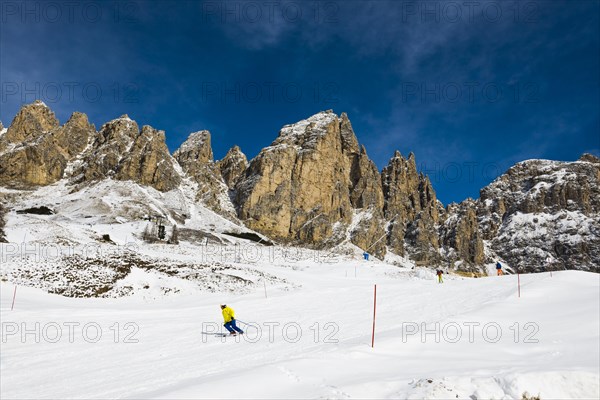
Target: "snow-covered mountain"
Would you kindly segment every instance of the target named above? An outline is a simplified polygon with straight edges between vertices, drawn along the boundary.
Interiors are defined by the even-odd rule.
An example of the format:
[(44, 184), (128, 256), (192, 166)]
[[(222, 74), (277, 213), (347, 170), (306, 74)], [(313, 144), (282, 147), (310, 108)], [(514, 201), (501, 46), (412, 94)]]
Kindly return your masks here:
[[(326, 111), (282, 128), (278, 138), (250, 161), (234, 146), (222, 160), (214, 161), (209, 131), (194, 132), (172, 156), (166, 148), (164, 133), (123, 116), (104, 124), (97, 132), (84, 114), (76, 113), (62, 127), (43, 102), (25, 105), (7, 130), (0, 127), (0, 242), (0, 317), (2, 321), (1, 398), (291, 398), (508, 398), (598, 398), (598, 273), (555, 270), (568, 268), (599, 272), (599, 159), (589, 155), (574, 163), (534, 160), (519, 163), (481, 191), (481, 198), (442, 207), (427, 176), (418, 173), (414, 153), (406, 158), (396, 151), (381, 174), (357, 140), (347, 115)], [(222, 325), (218, 304), (232, 304), (247, 335), (235, 338), (217, 337)], [(464, 278), (464, 272), (492, 274), (496, 259), (504, 261), (508, 271), (534, 272), (545, 266), (553, 272), (477, 279)], [(445, 284), (438, 284), (431, 268), (450, 263), (459, 271), (444, 274)], [(377, 299), (377, 326), (373, 327), (374, 294)], [(379, 258), (363, 260), (365, 249)]]
[[(194, 132), (172, 156), (165, 145), (165, 132), (137, 124), (126, 115), (104, 124), (98, 132), (82, 113), (76, 113), (62, 126), (47, 106), (38, 101), (23, 107), (0, 137), (0, 198), (6, 210), (5, 239), (14, 244), (85, 246), (91, 242), (108, 251), (131, 242), (143, 250), (114, 258), (131, 264), (152, 265), (138, 258), (148, 257), (169, 258), (155, 264), (166, 271), (183, 255), (199, 251), (211, 244), (233, 247), (252, 243), (259, 248), (274, 244), (278, 252), (291, 248), (303, 252), (319, 251), (334, 255), (349, 254), (356, 258), (364, 251), (403, 265), (448, 266), (478, 274), (499, 259), (511, 270), (534, 271), (544, 268), (600, 271), (600, 160), (589, 154), (572, 163), (537, 160), (521, 162), (481, 191), (481, 199), (443, 206), (438, 200), (429, 178), (417, 171), (414, 153), (406, 158), (396, 151), (381, 174), (358, 141), (347, 115), (325, 111), (282, 128), (277, 139), (249, 162), (237, 146), (231, 149), (223, 160), (214, 161), (209, 131)], [(118, 295), (117, 286), (131, 271), (99, 255), (92, 264), (105, 278), (71, 295)], [(3, 270), (3, 278), (25, 282), (35, 268), (24, 271), (27, 261), (13, 259), (12, 268)], [(61, 292), (58, 272), (30, 280), (49, 290)], [(159, 225), (166, 228), (164, 240), (148, 244), (148, 232), (156, 237)], [(48, 268), (71, 269), (72, 261), (54, 260)], [(166, 244), (177, 225), (179, 245)], [(73, 280), (90, 280), (85, 267)], [(202, 269), (204, 264), (182, 268)], [(197, 277), (203, 275), (197, 271), (188, 273)], [(5, 253), (17, 250), (5, 247)]]
[(530, 160), (519, 163), (482, 190), (476, 207), (481, 235), (488, 249), (496, 253), (509, 264), (524, 271), (540, 271), (544, 269), (580, 269), (600, 272), (600, 159), (586, 153), (577, 162), (563, 162), (544, 160)]

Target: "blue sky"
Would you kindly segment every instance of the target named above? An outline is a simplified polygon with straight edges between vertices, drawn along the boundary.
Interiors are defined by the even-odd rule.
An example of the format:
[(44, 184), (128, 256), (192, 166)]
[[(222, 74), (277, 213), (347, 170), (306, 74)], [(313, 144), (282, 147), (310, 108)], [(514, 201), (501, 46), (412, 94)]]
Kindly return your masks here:
[(168, 147), (174, 151), (191, 132), (207, 128), (212, 132), (215, 157), (220, 159), (232, 145), (239, 145), (250, 159), (274, 140), (281, 127), (326, 109), (348, 113), (360, 142), (381, 170), (397, 148), (405, 155), (414, 151), (419, 169), (429, 174), (439, 198), (445, 203), (478, 196), (479, 189), (516, 162), (530, 158), (576, 160), (584, 151), (600, 155), (600, 3), (596, 1), (486, 1), (470, 2), (359, 1), (270, 1), (87, 1), (76, 5), (72, 2), (2, 1), (0, 9), (0, 120), (7, 126), (21, 105), (41, 97), (64, 123), (73, 111), (84, 111), (97, 126), (126, 112), (141, 125), (146, 124), (166, 131)]

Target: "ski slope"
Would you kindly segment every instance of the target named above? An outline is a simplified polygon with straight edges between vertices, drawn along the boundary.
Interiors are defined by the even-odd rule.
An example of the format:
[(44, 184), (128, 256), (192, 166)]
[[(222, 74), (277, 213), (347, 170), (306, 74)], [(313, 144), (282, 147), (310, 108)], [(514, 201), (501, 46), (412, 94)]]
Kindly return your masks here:
[[(260, 265), (263, 270), (298, 285), (292, 290), (265, 285), (243, 295), (193, 292), (151, 301), (139, 296), (111, 299), (79, 299), (50, 295), (38, 289), (18, 287), (14, 311), (10, 311), (14, 286), (4, 281), (0, 286), (2, 337), (0, 357), (1, 386), (0, 397), (8, 398), (155, 398), (159, 399), (224, 398), (254, 399), (271, 398), (347, 398), (520, 399), (524, 392), (546, 399), (599, 398), (600, 370), (600, 276), (592, 273), (568, 271), (521, 276), (521, 297), (517, 298), (517, 276), (470, 279), (446, 275), (444, 284), (437, 284), (433, 273), (426, 269), (404, 269), (376, 262), (350, 261), (334, 265), (304, 262), (291, 265)], [(246, 336), (222, 338), (209, 334), (221, 326), (219, 303), (232, 305)], [(371, 348), (374, 284), (378, 284), (375, 347)], [(430, 333), (422, 337), (423, 327)]]

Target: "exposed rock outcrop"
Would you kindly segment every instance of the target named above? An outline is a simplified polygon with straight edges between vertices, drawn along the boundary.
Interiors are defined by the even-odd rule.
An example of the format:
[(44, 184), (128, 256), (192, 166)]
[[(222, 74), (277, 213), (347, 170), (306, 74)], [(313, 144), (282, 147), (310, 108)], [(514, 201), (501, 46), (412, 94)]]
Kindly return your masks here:
[(600, 272), (600, 159), (591, 155), (584, 155), (578, 162), (562, 162), (543, 160), (531, 160), (519, 163), (482, 190), (477, 205), (478, 223), (484, 238), (489, 241), (491, 250), (509, 264), (523, 271), (538, 271), (543, 268), (562, 269), (582, 269)]
[(5, 217), (6, 211), (5, 207), (1, 202), (0, 204), (0, 243), (6, 242), (6, 239), (4, 229), (6, 222)]
[(211, 144), (211, 137), (210, 132), (206, 130), (191, 133), (184, 143), (177, 149), (173, 155), (182, 167), (184, 171), (192, 176), (194, 176), (208, 164), (213, 162), (213, 154)]
[(36, 101), (21, 108), (10, 125), (6, 133), (2, 138), (2, 144), (0, 144), (0, 152), (6, 144), (21, 144), (32, 140), (37, 139), (59, 127), (59, 122), (55, 115), (43, 102), (36, 100)]
[(176, 170), (175, 163), (165, 143), (165, 135), (164, 131), (157, 130), (147, 125), (145, 125), (135, 139), (129, 150), (128, 155), (123, 161), (118, 170), (116, 178), (122, 180), (131, 180), (146, 185), (152, 186), (160, 191), (168, 191), (174, 189), (179, 186), (181, 179)]
[(216, 212), (231, 219), (236, 219), (235, 212), (228, 195), (228, 188), (221, 178), (221, 173), (217, 164), (214, 162), (211, 144), (211, 136), (209, 131), (205, 130), (190, 134), (188, 138), (173, 155), (185, 173), (198, 185), (196, 195), (196, 199), (204, 204)]
[(378, 170), (358, 142), (346, 114), (339, 117), (331, 111), (325, 111), (292, 125), (287, 125), (282, 128), (277, 139), (252, 160), (245, 173), (235, 186), (238, 215), (249, 227), (281, 241), (299, 243), (318, 248), (333, 246), (347, 239), (361, 248), (382, 257), (386, 252), (383, 213), (383, 195)]
[(333, 224), (338, 223), (346, 226), (351, 222), (352, 216), (349, 192), (350, 183), (347, 158), (344, 153), (344, 146), (340, 132), (340, 123), (338, 117), (332, 111), (318, 113), (306, 120), (282, 128), (277, 139), (268, 147), (264, 149), (251, 161), (244, 177), (236, 187), (239, 217), (250, 227), (273, 238), (287, 242), (294, 241), (321, 246), (333, 236)]
[(380, 174), (358, 141), (347, 114), (338, 116), (330, 110), (282, 128), (277, 139), (249, 162), (237, 146), (233, 147), (221, 161), (214, 162), (210, 131), (194, 132), (171, 157), (166, 145), (164, 132), (148, 126), (140, 127), (126, 115), (104, 124), (98, 133), (85, 114), (75, 112), (62, 127), (52, 111), (39, 100), (22, 108), (6, 130), (0, 122), (0, 186), (27, 189), (50, 184), (64, 178), (75, 184), (113, 179), (128, 180), (163, 191), (181, 188), (196, 190), (195, 199), (234, 222), (239, 217), (247, 226), (275, 240), (318, 248), (329, 248), (349, 242), (381, 258), (390, 250), (425, 265), (453, 264), (461, 269), (476, 271), (499, 258), (515, 270), (536, 271), (544, 268), (600, 271), (600, 158), (586, 153), (576, 162), (533, 160), (518, 163), (480, 192), (480, 198), (450, 205), (445, 209), (439, 201), (428, 177), (418, 172), (414, 153), (405, 158), (397, 151)]
[(85, 150), (88, 145), (97, 135), (94, 125), (89, 122), (87, 115), (78, 112), (74, 112), (69, 119), (61, 129), (57, 130), (54, 136), (56, 144), (60, 147), (67, 158), (71, 160), (83, 151)]
[[(374, 163), (368, 158), (365, 147), (361, 146), (359, 153), (351, 153), (348, 155), (351, 159), (350, 178), (351, 185), (350, 190), (350, 201), (353, 208), (362, 210), (358, 222), (350, 233), (352, 243), (364, 250), (366, 250), (380, 257), (384, 256), (386, 252), (385, 228), (385, 222), (383, 216), (383, 209), (384, 201), (383, 194), (379, 172)], [(355, 137), (353, 131), (351, 137)], [(342, 120), (346, 117), (344, 113)]]
[(67, 164), (72, 159), (87, 146), (89, 138), (95, 134), (95, 129), (83, 114), (74, 113), (66, 124), (61, 127), (53, 112), (43, 102), (37, 101), (23, 107), (19, 112), (6, 132), (0, 138), (0, 184), (8, 187), (21, 188), (29, 188), (34, 186), (51, 184), (62, 178)]
[(216, 163), (221, 175), (228, 188), (233, 189), (248, 166), (248, 162), (246, 157), (238, 146), (234, 146), (229, 150), (224, 158)]
[(340, 133), (345, 156), (348, 161), (346, 168), (348, 168), (350, 185), (349, 189), (350, 203), (354, 210), (353, 227), (350, 232), (350, 241), (360, 248), (382, 258), (386, 254), (385, 225), (383, 213), (384, 198), (379, 171), (373, 161), (369, 159), (365, 147), (359, 144), (349, 119), (346, 113), (341, 113), (340, 118)]
[(447, 261), (454, 263), (458, 261), (463, 261), (469, 266), (479, 266), (483, 264), (485, 260), (484, 247), (483, 239), (479, 229), (477, 214), (477, 204), (473, 199), (469, 199), (459, 204), (452, 204), (448, 206), (447, 211), (448, 217), (441, 228), (440, 233), (441, 240), (448, 252), (445, 256)]
[(381, 176), (383, 191), (385, 198), (384, 213), (386, 219), (390, 221), (388, 232), (388, 244), (394, 252), (401, 255), (410, 254), (416, 261), (424, 263), (435, 263), (439, 261), (439, 250), (438, 226), (440, 205), (428, 177), (418, 173), (414, 154), (410, 153), (407, 160), (397, 151), (382, 172)]
[(121, 117), (104, 124), (89, 147), (82, 155), (82, 161), (74, 172), (75, 182), (86, 182), (99, 180), (109, 177), (120, 180), (131, 180), (142, 184), (151, 186), (160, 191), (168, 191), (177, 187), (182, 180), (177, 172), (175, 160), (171, 156), (165, 143), (165, 136), (164, 132), (145, 125), (140, 132), (137, 122), (130, 119), (126, 114)]

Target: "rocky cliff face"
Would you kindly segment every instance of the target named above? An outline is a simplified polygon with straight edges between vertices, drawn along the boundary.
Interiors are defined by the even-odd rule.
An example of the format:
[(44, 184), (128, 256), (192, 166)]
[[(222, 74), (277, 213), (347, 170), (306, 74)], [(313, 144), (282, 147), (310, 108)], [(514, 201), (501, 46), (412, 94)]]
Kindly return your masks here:
[[(54, 183), (63, 177), (69, 178), (75, 183), (91, 182), (110, 177), (121, 180), (132, 180), (165, 192), (179, 186), (180, 178), (175, 169), (176, 164), (170, 155), (165, 143), (164, 133), (145, 125), (140, 132), (136, 123), (125, 116), (105, 124), (98, 133), (89, 122), (86, 115), (78, 112), (74, 113), (64, 125), (60, 126), (53, 112), (42, 102), (37, 101), (23, 107), (17, 115), (6, 132), (0, 138), (0, 184), (8, 187), (27, 188)], [(67, 167), (71, 162), (73, 167), (68, 171)]]
[(480, 266), (486, 261), (485, 257), (483, 237), (479, 225), (477, 214), (477, 202), (471, 199), (469, 199), (459, 204), (452, 204), (447, 207), (447, 217), (440, 229), (440, 240), (445, 247), (446, 253), (443, 258), (448, 262), (454, 264), (458, 262), (467, 263), (462, 269), (471, 269), (466, 267)]
[[(358, 211), (358, 221), (350, 232), (351, 242), (362, 249), (381, 257), (386, 254), (385, 225), (386, 225), (383, 214), (384, 197), (378, 169), (372, 161), (368, 158), (365, 147), (361, 146), (359, 151), (348, 154), (351, 160), (350, 175), (350, 201), (353, 208)], [(344, 113), (341, 118), (348, 120)]]
[(157, 130), (149, 126), (145, 125), (135, 139), (129, 150), (128, 157), (125, 158), (117, 173), (116, 178), (122, 180), (130, 180), (138, 182), (144, 185), (152, 186), (160, 191), (167, 191), (175, 189), (179, 186), (181, 179), (176, 169), (176, 163), (171, 156), (169, 151), (165, 143), (165, 135), (164, 131)]
[(213, 155), (211, 143), (211, 136), (209, 130), (203, 130), (190, 134), (186, 141), (184, 141), (180, 147), (173, 155), (187, 174), (194, 176), (208, 164), (213, 162)]
[(210, 208), (220, 214), (230, 218), (235, 218), (235, 213), (228, 195), (228, 188), (221, 176), (221, 172), (218, 165), (214, 162), (211, 141), (210, 131), (204, 130), (198, 132), (192, 133), (174, 154), (175, 158), (183, 170), (197, 185), (196, 200), (202, 202)]
[(94, 135), (95, 129), (83, 114), (74, 113), (66, 124), (61, 127), (53, 112), (42, 102), (37, 101), (23, 107), (14, 119), (7, 131), (0, 138), (0, 184), (8, 187), (19, 188), (28, 188), (39, 185), (46, 185), (57, 181), (62, 178), (68, 162), (87, 145), (89, 138)]
[(509, 264), (526, 271), (539, 271), (543, 268), (560, 269), (586, 269), (600, 272), (600, 159), (590, 155), (584, 155), (579, 161), (570, 163), (544, 160), (531, 160), (519, 163), (482, 190), (477, 205), (478, 224), (483, 237), (489, 241), (491, 250)]
[(4, 229), (6, 221), (5, 220), (5, 216), (6, 210), (3, 204), (1, 202), (0, 204), (0, 243), (5, 242), (6, 242), (5, 234)]
[(406, 159), (397, 151), (382, 172), (381, 177), (383, 191), (385, 198), (384, 215), (390, 222), (388, 233), (388, 244), (394, 252), (401, 255), (410, 254), (418, 262), (438, 262), (439, 239), (437, 231), (440, 217), (440, 204), (437, 199), (428, 177), (418, 173), (414, 154), (410, 153)]
[(332, 112), (323, 112), (296, 124), (283, 127), (275, 141), (251, 161), (245, 175), (237, 186), (237, 202), (239, 216), (248, 226), (273, 238), (284, 241), (296, 241), (315, 244), (323, 244), (333, 236), (333, 224), (338, 223), (347, 226), (352, 218), (351, 207), (348, 188), (350, 184), (347, 167), (348, 162), (344, 154), (345, 148), (341, 138), (339, 118)]
[[(346, 239), (346, 230), (351, 224), (350, 240), (364, 249), (370, 248), (378, 234), (384, 235), (381, 213), (383, 197), (376, 167), (368, 158), (364, 149), (359, 146), (347, 116), (343, 114), (339, 117), (331, 111), (325, 111), (292, 125), (287, 125), (282, 128), (277, 139), (252, 160), (245, 174), (236, 186), (236, 201), (239, 216), (249, 227), (281, 241), (302, 243), (317, 247), (332, 246)], [(376, 244), (371, 251), (376, 254), (384, 255), (386, 246)]]
[(223, 159), (217, 162), (217, 166), (224, 181), (229, 189), (233, 189), (241, 178), (248, 166), (248, 162), (246, 157), (238, 146), (235, 146), (231, 148)]
[(85, 114), (75, 112), (62, 127), (49, 107), (38, 101), (22, 107), (7, 130), (0, 123), (0, 186), (28, 189), (66, 179), (78, 190), (91, 183), (107, 179), (128, 180), (165, 192), (184, 187), (195, 191), (195, 199), (233, 221), (242, 221), (249, 227), (275, 240), (317, 248), (330, 248), (347, 242), (382, 258), (389, 250), (425, 265), (445, 265), (452, 263), (462, 269), (476, 271), (500, 258), (509, 267), (531, 272), (544, 268), (574, 268), (600, 271), (600, 159), (587, 154), (574, 163), (532, 160), (517, 164), (481, 191), (479, 199), (450, 205), (445, 209), (439, 201), (428, 177), (418, 173), (414, 153), (405, 158), (397, 151), (381, 173), (359, 143), (347, 115), (324, 111), (291, 125), (284, 126), (275, 141), (249, 162), (237, 146), (233, 147), (221, 161), (214, 161), (209, 131), (193, 132), (172, 157), (167, 149), (164, 132), (145, 125), (141, 128), (126, 115), (104, 124), (98, 133)]
[(81, 156), (82, 161), (75, 170), (75, 182), (87, 182), (100, 180), (109, 177), (119, 180), (129, 180), (153, 187), (161, 191), (168, 191), (177, 187), (182, 181), (176, 169), (176, 162), (171, 156), (165, 143), (165, 133), (149, 126), (145, 126), (140, 130), (136, 122), (130, 119), (126, 114), (119, 118), (104, 124), (88, 148)]
[(35, 101), (34, 103), (23, 106), (13, 120), (4, 136), (2, 137), (3, 145), (25, 143), (38, 138), (43, 134), (47, 134), (59, 127), (59, 122), (52, 111), (41, 101)]

